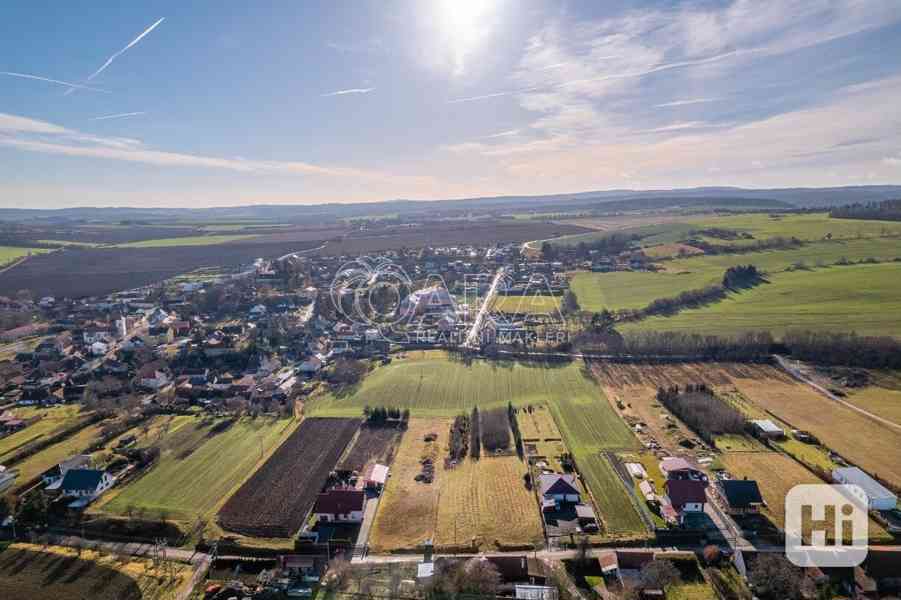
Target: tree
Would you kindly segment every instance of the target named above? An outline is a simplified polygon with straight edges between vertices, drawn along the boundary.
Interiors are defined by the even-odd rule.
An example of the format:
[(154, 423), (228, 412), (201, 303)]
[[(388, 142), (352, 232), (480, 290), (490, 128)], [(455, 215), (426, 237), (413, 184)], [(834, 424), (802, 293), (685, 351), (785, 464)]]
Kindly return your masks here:
[(561, 308), (563, 314), (571, 314), (579, 312), (581, 309), (576, 295), (570, 290), (566, 290), (563, 294)]
[(642, 589), (664, 589), (671, 584), (679, 580), (679, 572), (671, 561), (655, 559), (644, 566), (641, 570), (639, 580)]
[(722, 557), (722, 554), (719, 547), (715, 545), (707, 545), (703, 550), (703, 557), (707, 565), (715, 565), (719, 563)]
[(46, 524), (48, 515), (48, 504), (43, 494), (39, 491), (27, 495), (20, 503), (16, 517), (16, 520), (27, 525), (41, 525)]
[(800, 570), (796, 568), (785, 558), (775, 554), (760, 554), (749, 572), (749, 581), (756, 596), (764, 600), (795, 600), (801, 597), (801, 592), (803, 576)]
[(332, 380), (341, 385), (354, 385), (360, 382), (368, 370), (366, 364), (361, 361), (352, 359), (341, 358), (336, 361), (332, 375)]
[(613, 330), (616, 321), (615, 316), (612, 312), (605, 308), (601, 312), (593, 314), (591, 321), (592, 330), (596, 333), (600, 333), (604, 334), (609, 333)]

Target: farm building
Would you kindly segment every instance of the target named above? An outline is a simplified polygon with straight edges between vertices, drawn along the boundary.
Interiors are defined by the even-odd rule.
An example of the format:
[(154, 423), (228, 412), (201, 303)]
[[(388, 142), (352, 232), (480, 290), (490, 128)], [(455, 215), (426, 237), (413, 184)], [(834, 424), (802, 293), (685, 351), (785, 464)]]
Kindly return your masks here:
[(869, 509), (874, 510), (892, 510), (896, 508), (898, 500), (896, 495), (891, 492), (884, 486), (857, 467), (847, 467), (833, 470), (832, 476), (835, 483), (849, 485), (856, 485), (862, 488), (867, 494), (869, 503)]
[(767, 439), (781, 439), (785, 437), (785, 432), (772, 421), (768, 419), (760, 419), (756, 420), (752, 420), (751, 423), (757, 436)]
[(332, 489), (320, 494), (317, 499), (312, 511), (315, 518), (320, 521), (331, 522), (338, 522), (361, 523), (363, 519), (363, 513), (366, 500), (364, 491), (349, 489)]
[(732, 515), (749, 514), (758, 513), (764, 504), (760, 490), (756, 481), (750, 480), (722, 480), (717, 483), (717, 491), (724, 500), (727, 507), (727, 512)]

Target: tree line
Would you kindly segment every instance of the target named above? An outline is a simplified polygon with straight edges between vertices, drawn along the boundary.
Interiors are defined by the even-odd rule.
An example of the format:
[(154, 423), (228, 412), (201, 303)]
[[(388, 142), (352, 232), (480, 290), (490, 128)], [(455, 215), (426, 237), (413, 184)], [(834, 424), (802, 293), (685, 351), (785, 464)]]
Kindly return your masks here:
[(901, 199), (892, 199), (879, 202), (861, 203), (857, 203), (834, 208), (830, 212), (830, 217), (836, 218), (853, 219), (885, 220), (890, 221), (901, 221)]

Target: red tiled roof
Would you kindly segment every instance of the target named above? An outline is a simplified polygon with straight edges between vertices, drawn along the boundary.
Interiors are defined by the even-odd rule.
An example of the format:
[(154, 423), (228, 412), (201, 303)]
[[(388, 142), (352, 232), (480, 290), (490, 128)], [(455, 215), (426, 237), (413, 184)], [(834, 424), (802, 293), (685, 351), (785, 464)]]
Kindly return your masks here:
[(313, 514), (348, 514), (354, 511), (362, 511), (365, 501), (365, 493), (359, 490), (350, 489), (346, 490), (330, 490), (324, 493), (319, 494), (313, 510)]

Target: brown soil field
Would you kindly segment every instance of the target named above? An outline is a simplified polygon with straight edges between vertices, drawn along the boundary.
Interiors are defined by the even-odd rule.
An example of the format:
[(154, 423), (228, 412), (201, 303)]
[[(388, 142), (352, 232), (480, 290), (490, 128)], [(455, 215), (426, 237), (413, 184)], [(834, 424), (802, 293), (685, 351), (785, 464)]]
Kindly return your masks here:
[[(523, 477), (527, 466), (516, 457), (484, 457), (478, 461), (467, 459), (454, 469), (444, 469), (451, 419), (412, 419), (408, 430), (404, 435), (392, 468), (392, 474), (380, 504), (370, 538), (373, 552), (413, 551), (428, 539), (434, 540), (436, 551), (522, 549), (540, 546), (543, 534), (538, 507), (533, 493), (525, 488)], [(416, 482), (413, 478), (422, 471), (420, 461), (427, 456), (435, 460), (435, 480), (430, 484)], [(423, 438), (428, 433), (438, 433), (438, 440), (428, 444)]]
[[(817, 476), (792, 459), (778, 452), (766, 451), (762, 452), (743, 452), (727, 453), (723, 455), (722, 462), (733, 477), (756, 480), (767, 505), (765, 513), (768, 518), (781, 529), (785, 522), (785, 497), (792, 487), (799, 484), (815, 484), (824, 483)], [(870, 536), (872, 540), (887, 541), (892, 537), (871, 518), (870, 523)]]
[(328, 255), (351, 255), (405, 247), (412, 248), (427, 246), (445, 246), (469, 244), (483, 244), (488, 240), (495, 243), (522, 242), (588, 232), (590, 229), (575, 225), (523, 220), (524, 221), (452, 221), (426, 222), (414, 228), (406, 227), (392, 227), (372, 230), (347, 237), (339, 242), (330, 242), (321, 253)]
[(364, 425), (359, 430), (345, 455), (339, 462), (338, 467), (343, 470), (362, 472), (371, 463), (391, 464), (398, 444), (403, 434), (402, 430), (391, 427), (371, 427)]
[(690, 245), (677, 243), (671, 244), (663, 244), (644, 248), (643, 251), (647, 256), (654, 258), (664, 258), (684, 256), (690, 256), (704, 254), (703, 250)]
[(151, 568), (149, 560), (129, 558), (119, 562), (114, 556), (102, 557), (94, 551), (85, 550), (79, 555), (74, 549), (51, 546), (45, 547), (28, 544), (15, 544), (0, 553), (0, 596), (5, 600), (33, 600), (39, 598), (52, 598), (56, 600), (80, 600), (87, 598), (94, 600), (175, 600), (190, 585), (191, 569), (186, 565), (174, 563), (173, 578), (165, 578)]
[(49, 295), (57, 297), (80, 297), (106, 294), (159, 282), (179, 274), (210, 266), (236, 266), (251, 262), (257, 257), (273, 258), (298, 250), (320, 246), (320, 241), (287, 243), (231, 243), (211, 245), (140, 248), (72, 248), (35, 256), (15, 267), (0, 273), (0, 289), (9, 290), (29, 289), (37, 297)]
[(265, 463), (225, 502), (218, 515), (218, 520), (223, 529), (251, 536), (268, 538), (289, 537), (299, 530), (339, 458), (353, 437), (360, 424), (359, 419), (311, 418), (305, 420)]

